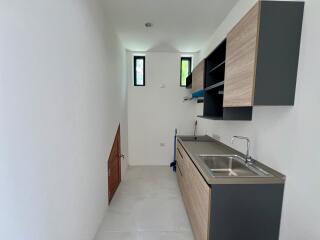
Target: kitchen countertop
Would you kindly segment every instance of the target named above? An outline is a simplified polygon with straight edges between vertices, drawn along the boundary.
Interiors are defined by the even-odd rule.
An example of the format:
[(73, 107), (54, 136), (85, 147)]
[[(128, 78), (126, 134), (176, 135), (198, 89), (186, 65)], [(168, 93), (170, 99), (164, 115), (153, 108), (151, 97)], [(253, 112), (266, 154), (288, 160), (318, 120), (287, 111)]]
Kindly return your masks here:
[(266, 176), (260, 177), (256, 176), (248, 177), (221, 177), (213, 176), (210, 170), (199, 156), (201, 154), (224, 154), (237, 155), (241, 157), (245, 157), (245, 155), (238, 151), (208, 136), (196, 136), (196, 140), (194, 136), (177, 136), (177, 139), (182, 146), (185, 150), (206, 181), (209, 185), (218, 184), (283, 184), (285, 181), (285, 177), (284, 175), (269, 167), (256, 160), (255, 159), (254, 165), (262, 169), (270, 174), (270, 176)]

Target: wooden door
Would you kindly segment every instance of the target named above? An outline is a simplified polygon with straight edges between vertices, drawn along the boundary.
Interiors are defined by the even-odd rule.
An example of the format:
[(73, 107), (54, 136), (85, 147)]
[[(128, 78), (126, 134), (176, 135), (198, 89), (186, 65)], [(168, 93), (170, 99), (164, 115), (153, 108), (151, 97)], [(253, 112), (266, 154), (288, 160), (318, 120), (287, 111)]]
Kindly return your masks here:
[(260, 9), (260, 2), (258, 2), (241, 20), (232, 30), (227, 37), (226, 64), (224, 90), (224, 98), (223, 107), (232, 107), (253, 106), (253, 99), (255, 83), (256, 65), (258, 42), (259, 21)]
[(108, 161), (108, 187), (109, 205), (121, 181), (121, 151), (120, 130), (120, 126), (119, 126), (117, 131), (113, 145)]

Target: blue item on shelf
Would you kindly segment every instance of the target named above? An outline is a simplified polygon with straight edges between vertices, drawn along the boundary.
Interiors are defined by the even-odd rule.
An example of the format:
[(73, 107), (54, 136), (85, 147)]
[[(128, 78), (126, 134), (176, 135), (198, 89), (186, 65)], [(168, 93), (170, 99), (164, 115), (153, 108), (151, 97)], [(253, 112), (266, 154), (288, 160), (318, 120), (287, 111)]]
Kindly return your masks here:
[(195, 98), (204, 97), (204, 90), (202, 89), (203, 90), (199, 90), (193, 93), (192, 92), (192, 97)]

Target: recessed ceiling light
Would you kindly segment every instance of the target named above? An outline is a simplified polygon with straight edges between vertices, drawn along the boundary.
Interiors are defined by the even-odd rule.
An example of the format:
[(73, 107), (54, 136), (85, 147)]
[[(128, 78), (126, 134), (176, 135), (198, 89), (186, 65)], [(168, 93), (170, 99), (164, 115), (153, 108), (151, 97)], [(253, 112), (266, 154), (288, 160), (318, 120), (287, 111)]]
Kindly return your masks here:
[(150, 22), (146, 22), (145, 25), (146, 28), (149, 28), (153, 26), (154, 25)]

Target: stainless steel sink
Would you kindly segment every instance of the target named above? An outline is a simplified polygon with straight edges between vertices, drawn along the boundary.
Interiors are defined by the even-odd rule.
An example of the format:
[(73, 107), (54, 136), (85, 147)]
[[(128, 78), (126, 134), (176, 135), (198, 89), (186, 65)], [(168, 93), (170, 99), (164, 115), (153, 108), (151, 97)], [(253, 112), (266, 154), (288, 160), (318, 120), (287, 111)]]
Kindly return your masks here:
[(272, 176), (267, 172), (258, 167), (253, 164), (249, 164), (244, 161), (246, 160), (237, 155), (200, 155), (200, 159), (204, 162), (206, 166), (211, 172), (213, 176), (218, 177), (268, 177)]

